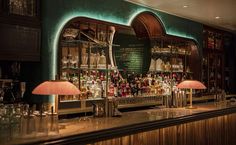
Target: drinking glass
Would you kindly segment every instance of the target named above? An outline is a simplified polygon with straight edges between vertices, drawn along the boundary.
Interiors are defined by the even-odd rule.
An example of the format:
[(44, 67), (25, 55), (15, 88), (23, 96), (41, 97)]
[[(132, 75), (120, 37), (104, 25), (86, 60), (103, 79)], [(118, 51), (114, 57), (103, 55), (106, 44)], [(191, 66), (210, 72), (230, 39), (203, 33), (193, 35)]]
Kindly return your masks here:
[(21, 125), (21, 132), (22, 138), (31, 138), (36, 136), (36, 122), (35, 115), (31, 114), (30, 115), (26, 114), (22, 116)]
[(62, 68), (67, 68), (68, 66), (69, 61), (66, 56), (63, 56), (62, 61), (61, 59), (62, 63)]
[(78, 56), (72, 56), (69, 60), (70, 64), (70, 68), (76, 68), (77, 67), (76, 63), (78, 63)]
[(48, 135), (55, 135), (59, 134), (59, 130), (58, 119), (58, 114), (56, 113), (49, 113), (48, 116)]
[(38, 133), (35, 135), (40, 136), (47, 136), (48, 134), (48, 125), (47, 127), (48, 121), (48, 117), (46, 113), (42, 112), (37, 112), (36, 114), (35, 121), (36, 127), (35, 125), (36, 129), (36, 133)]

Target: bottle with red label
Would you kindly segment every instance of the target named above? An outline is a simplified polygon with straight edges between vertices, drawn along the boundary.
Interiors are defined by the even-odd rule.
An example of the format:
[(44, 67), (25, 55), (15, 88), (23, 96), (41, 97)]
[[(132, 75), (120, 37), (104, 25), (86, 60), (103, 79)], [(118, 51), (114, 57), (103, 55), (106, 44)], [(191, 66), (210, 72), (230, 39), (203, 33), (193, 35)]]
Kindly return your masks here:
[(113, 83), (111, 81), (110, 87), (109, 85), (109, 89), (108, 96), (112, 96), (111, 97), (115, 96), (115, 88)]

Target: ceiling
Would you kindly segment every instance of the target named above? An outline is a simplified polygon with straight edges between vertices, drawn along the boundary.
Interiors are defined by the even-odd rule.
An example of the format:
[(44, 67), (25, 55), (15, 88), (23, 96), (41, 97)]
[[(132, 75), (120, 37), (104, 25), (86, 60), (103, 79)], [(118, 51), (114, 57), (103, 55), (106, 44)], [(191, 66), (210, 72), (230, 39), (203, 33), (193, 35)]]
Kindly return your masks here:
[(208, 25), (214, 27), (236, 33), (236, 0), (126, 0), (126, 1), (140, 5), (164, 12), (181, 17), (185, 18)]

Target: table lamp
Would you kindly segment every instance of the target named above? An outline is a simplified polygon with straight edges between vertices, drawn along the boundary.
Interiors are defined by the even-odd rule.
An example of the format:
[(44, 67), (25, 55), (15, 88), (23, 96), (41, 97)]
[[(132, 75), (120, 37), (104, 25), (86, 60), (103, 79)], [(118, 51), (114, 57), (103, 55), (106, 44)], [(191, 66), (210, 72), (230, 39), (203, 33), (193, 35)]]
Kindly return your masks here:
[(59, 80), (49, 80), (51, 81), (46, 81), (38, 85), (32, 92), (32, 94), (43, 95), (55, 95), (54, 109), (57, 114), (58, 108), (58, 95), (75, 95), (80, 94), (80, 90), (73, 84), (67, 81)]
[(177, 88), (182, 89), (190, 89), (190, 105), (191, 106), (187, 107), (189, 109), (193, 109), (197, 107), (193, 107), (192, 104), (192, 89), (206, 89), (206, 86), (200, 82), (196, 80), (186, 80), (184, 81), (183, 81), (177, 85)]

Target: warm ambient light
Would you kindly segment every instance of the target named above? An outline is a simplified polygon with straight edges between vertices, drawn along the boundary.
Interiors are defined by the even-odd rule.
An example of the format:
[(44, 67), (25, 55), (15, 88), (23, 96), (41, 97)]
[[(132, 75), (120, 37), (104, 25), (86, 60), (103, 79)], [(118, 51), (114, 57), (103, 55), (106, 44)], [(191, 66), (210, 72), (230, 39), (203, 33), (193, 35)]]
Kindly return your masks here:
[(183, 8), (187, 8), (189, 6), (185, 5), (184, 4)]
[(200, 82), (196, 80), (186, 80), (182, 82), (177, 85), (177, 88), (182, 89), (190, 89), (190, 106), (187, 108), (192, 109), (194, 108), (192, 105), (192, 89), (206, 89), (206, 86)]
[(32, 92), (32, 94), (43, 95), (56, 95), (55, 98), (54, 106), (55, 108), (55, 112), (57, 112), (58, 108), (58, 95), (75, 95), (80, 94), (80, 90), (74, 85), (71, 83), (67, 81), (53, 80), (49, 81), (46, 81), (38, 85)]
[(220, 19), (220, 17), (218, 16), (216, 16), (215, 19)]

